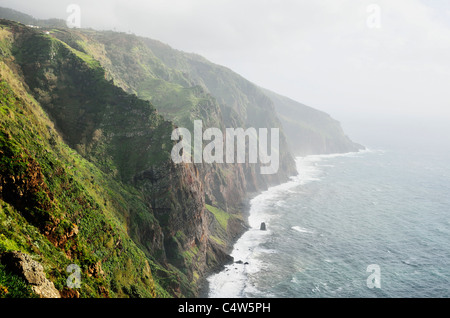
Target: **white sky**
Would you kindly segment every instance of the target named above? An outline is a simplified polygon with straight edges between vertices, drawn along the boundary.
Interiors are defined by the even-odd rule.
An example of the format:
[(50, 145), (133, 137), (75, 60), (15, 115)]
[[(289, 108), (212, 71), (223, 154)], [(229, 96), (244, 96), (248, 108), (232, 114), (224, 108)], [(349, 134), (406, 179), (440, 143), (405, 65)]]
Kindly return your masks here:
[[(40, 18), (56, 17), (65, 19), (69, 15), (65, 10), (72, 2), (81, 6), (81, 23), (83, 27), (130, 32), (162, 41), (177, 49), (197, 53), (218, 64), (225, 65), (255, 83), (308, 105), (326, 111), (343, 123), (344, 128), (356, 133), (372, 122), (395, 122), (398, 118), (427, 120), (430, 129), (437, 124), (450, 123), (450, 1), (441, 0), (280, 0), (73, 0), (0, 0), (0, 6), (9, 7)], [(369, 27), (379, 23), (379, 28)]]

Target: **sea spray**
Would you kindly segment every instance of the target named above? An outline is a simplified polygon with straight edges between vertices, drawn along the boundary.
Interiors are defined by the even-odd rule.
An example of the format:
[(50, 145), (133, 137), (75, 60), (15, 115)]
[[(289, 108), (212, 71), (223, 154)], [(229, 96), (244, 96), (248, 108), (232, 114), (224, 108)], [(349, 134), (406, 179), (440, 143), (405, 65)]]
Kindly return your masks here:
[[(298, 175), (291, 177), (291, 180), (283, 184), (272, 187), (258, 195), (250, 201), (250, 209), (248, 218), (249, 230), (242, 235), (235, 244), (231, 255), (234, 259), (236, 263), (227, 265), (224, 270), (208, 278), (209, 286), (209, 297), (221, 297), (236, 298), (245, 297), (247, 293), (255, 290), (255, 286), (250, 283), (248, 279), (249, 276), (256, 273), (264, 268), (264, 262), (260, 259), (262, 255), (275, 252), (261, 247), (262, 243), (267, 242), (274, 235), (270, 228), (271, 220), (278, 215), (268, 213), (271, 207), (281, 205), (280, 197), (288, 191), (305, 183), (319, 180), (320, 171), (312, 162), (319, 160), (315, 155), (310, 157), (300, 157), (296, 158), (296, 164)], [(261, 222), (267, 224), (266, 231), (260, 231)]]

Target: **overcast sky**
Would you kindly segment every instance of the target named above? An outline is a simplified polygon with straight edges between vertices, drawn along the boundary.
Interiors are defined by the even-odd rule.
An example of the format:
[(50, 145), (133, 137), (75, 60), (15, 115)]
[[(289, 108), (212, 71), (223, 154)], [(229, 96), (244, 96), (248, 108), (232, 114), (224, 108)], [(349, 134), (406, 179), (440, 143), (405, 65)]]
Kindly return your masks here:
[(255, 83), (308, 105), (326, 111), (343, 123), (344, 127), (352, 130), (381, 118), (387, 122), (399, 118), (425, 118), (430, 128), (435, 122), (450, 121), (450, 0), (361, 0), (125, 0), (31, 0), (0, 0), (0, 6), (9, 7), (42, 18), (56, 17), (65, 19), (70, 15), (66, 11), (68, 4), (75, 3), (81, 7), (81, 26), (129, 32), (159, 40), (181, 50), (198, 53), (215, 63), (225, 65)]

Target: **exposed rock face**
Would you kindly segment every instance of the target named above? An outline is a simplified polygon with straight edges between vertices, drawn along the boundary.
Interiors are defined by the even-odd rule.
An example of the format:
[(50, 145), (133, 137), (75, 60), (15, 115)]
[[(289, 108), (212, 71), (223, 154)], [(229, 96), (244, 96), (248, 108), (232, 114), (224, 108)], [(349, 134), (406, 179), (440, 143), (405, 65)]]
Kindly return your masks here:
[(186, 260), (181, 256), (184, 251), (194, 248), (198, 249), (197, 257), (201, 259), (205, 257), (207, 244), (207, 232), (204, 209), (204, 191), (199, 172), (195, 166), (186, 164), (176, 165), (169, 161), (160, 166), (151, 168), (137, 175), (134, 181), (135, 185), (141, 189), (146, 196), (146, 200), (151, 206), (155, 216), (158, 220), (162, 230), (161, 237), (158, 241), (164, 245), (159, 247), (163, 252), (160, 256), (160, 261), (167, 261), (180, 268), (190, 268), (187, 270), (200, 272), (204, 271), (204, 262), (198, 262), (194, 266), (186, 264)]
[(60, 294), (51, 281), (46, 278), (43, 266), (39, 262), (35, 261), (28, 255), (21, 252), (13, 251), (15, 252), (8, 252), (1, 255), (1, 262), (7, 266), (8, 270), (21, 277), (29, 284), (30, 284), (33, 291), (42, 298), (61, 298)]
[[(294, 173), (294, 162), (288, 154), (284, 136), (281, 141), (280, 173), (272, 176), (261, 176), (258, 164), (176, 165), (168, 158), (173, 144), (170, 135), (176, 124), (188, 127), (193, 118), (201, 119), (205, 127), (280, 127), (270, 102), (264, 95), (252, 88), (233, 91), (235, 98), (249, 94), (250, 102), (240, 102), (222, 99), (224, 106), (219, 104), (209, 92), (216, 91), (187, 81), (173, 81), (162, 77), (157, 81), (165, 88), (163, 94), (157, 98), (149, 98), (155, 106), (128, 93), (105, 80), (106, 70), (122, 83), (127, 83), (124, 88), (130, 93), (139, 92), (138, 96), (154, 96), (156, 91), (149, 81), (144, 81), (148, 88), (133, 84), (136, 78), (149, 72), (124, 72), (115, 68), (122, 65), (127, 69), (131, 66), (117, 58), (117, 54), (130, 60), (129, 51), (106, 46), (108, 52), (104, 58), (110, 57), (115, 67), (93, 67), (74, 57), (71, 49), (56, 40), (45, 39), (31, 33), (20, 36), (16, 41), (25, 49), (31, 48), (31, 42), (39, 43), (48, 54), (37, 57), (25, 55), (17, 57), (26, 81), (36, 98), (50, 115), (67, 143), (84, 157), (100, 166), (104, 171), (117, 174), (121, 181), (132, 186), (140, 192), (148, 211), (140, 214), (131, 210), (128, 227), (130, 235), (145, 251), (163, 265), (169, 264), (179, 269), (193, 285), (212, 268), (225, 261), (233, 240), (245, 229), (236, 219), (242, 212), (247, 195), (264, 189), (270, 185), (285, 181)], [(219, 241), (210, 238), (219, 235), (210, 227), (212, 215), (205, 210), (205, 202), (213, 205), (234, 216)], [(114, 38), (142, 50), (148, 58), (153, 60), (152, 53), (143, 45), (117, 34)], [(159, 111), (174, 121), (174, 125), (161, 116), (156, 110), (159, 105)], [(184, 92), (179, 96), (173, 89), (174, 84)], [(168, 68), (163, 68), (167, 75), (178, 73)], [(190, 296), (190, 288), (186, 287), (182, 292)], [(175, 98), (173, 105), (163, 100)], [(249, 83), (245, 81), (238, 85), (246, 87)], [(178, 110), (167, 114), (167, 108)], [(36, 92), (47, 92), (44, 97)], [(260, 117), (262, 111), (268, 116)], [(189, 115), (180, 117), (181, 112)]]
[(73, 289), (66, 287), (59, 293), (61, 294), (61, 298), (80, 298), (80, 294), (79, 293), (76, 289)]
[[(173, 142), (170, 137), (175, 125), (188, 127), (191, 119), (201, 119), (206, 127), (265, 127), (282, 128), (274, 109), (275, 101), (249, 82), (227, 70), (191, 56), (178, 56), (172, 64), (168, 59), (176, 53), (153, 46), (146, 47), (135, 37), (126, 37), (118, 33), (110, 39), (108, 33), (98, 33), (94, 42), (87, 34), (59, 31), (47, 37), (32, 29), (13, 24), (10, 28), (14, 34), (15, 63), (30, 92), (48, 114), (66, 143), (108, 176), (126, 186), (128, 200), (112, 202), (119, 215), (123, 217), (128, 234), (145, 253), (166, 269), (177, 268), (176, 277), (172, 279), (170, 273), (156, 269), (157, 275), (164, 280), (168, 290), (178, 296), (193, 296), (199, 279), (220, 264), (232, 261), (228, 253), (233, 241), (245, 228), (243, 217), (244, 203), (249, 195), (284, 181), (297, 172), (284, 135), (280, 135), (280, 171), (273, 175), (260, 175), (258, 165), (244, 164), (182, 164), (176, 165), (169, 159)], [(81, 222), (80, 229), (68, 217), (88, 213), (94, 205), (99, 212), (103, 207), (91, 200), (75, 197), (83, 209), (55, 214), (58, 198), (54, 198), (45, 183), (54, 174), (42, 173), (53, 169), (53, 165), (39, 164), (33, 157), (42, 159), (42, 154), (8, 154), (10, 161), (17, 163), (17, 170), (0, 172), (0, 196), (21, 212), (29, 222), (38, 227), (55, 247), (63, 250), (69, 240), (76, 240), (85, 233)], [(25, 264), (33, 269), (24, 270), (23, 262), (12, 267), (35, 278), (30, 280), (34, 290), (44, 297), (55, 297), (39, 263), (34, 264), (29, 256), (24, 254), (16, 259), (30, 258)], [(309, 138), (304, 129), (294, 140), (308, 139), (302, 149), (309, 145), (323, 144), (324, 151), (335, 151), (333, 139), (327, 138), (317, 139), (323, 135), (315, 133)], [(104, 241), (125, 254), (124, 238), (106, 237)], [(100, 262), (88, 266), (87, 274), (96, 278), (104, 276)], [(78, 293), (62, 290), (61, 297), (76, 297)], [(88, 47), (106, 49), (89, 51), (77, 44), (78, 40)], [(206, 204), (217, 209), (218, 216), (204, 208)], [(68, 177), (66, 190), (75, 188)], [(75, 243), (67, 255), (70, 259), (75, 250)], [(159, 54), (160, 60), (153, 56), (149, 47)], [(105, 199), (104, 208), (112, 208), (110, 202)], [(108, 292), (99, 287), (101, 296)], [(90, 181), (94, 185), (93, 170)], [(105, 271), (114, 266), (104, 266)], [(134, 57), (130, 52), (138, 52)], [(7, 153), (0, 151), (5, 158)]]

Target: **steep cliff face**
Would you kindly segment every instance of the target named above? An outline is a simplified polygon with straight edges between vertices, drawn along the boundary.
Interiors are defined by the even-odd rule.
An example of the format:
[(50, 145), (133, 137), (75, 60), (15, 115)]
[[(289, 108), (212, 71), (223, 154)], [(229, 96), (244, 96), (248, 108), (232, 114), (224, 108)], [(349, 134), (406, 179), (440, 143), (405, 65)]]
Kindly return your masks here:
[(327, 114), (270, 91), (264, 88), (265, 94), (270, 97), (278, 114), (281, 123), (286, 133), (289, 146), (293, 154), (297, 156), (303, 156), (315, 154), (325, 154), (355, 152), (364, 149), (364, 146), (358, 144), (352, 141), (349, 137), (345, 135), (340, 123)]
[[(194, 120), (201, 120), (205, 128), (216, 127), (223, 131), (229, 127), (256, 127), (281, 128), (269, 99), (250, 83), (232, 73), (222, 85), (226, 89), (233, 85), (237, 87), (234, 91), (225, 90), (223, 94), (231, 93), (232, 99), (217, 98), (218, 90), (212, 90), (201, 81), (193, 70), (179, 67), (189, 55), (167, 47), (167, 52), (160, 52), (151, 45), (152, 40), (113, 32), (100, 32), (80, 30), (74, 31), (56, 30), (53, 35), (75, 48), (79, 48), (100, 62), (106, 73), (106, 77), (128, 92), (136, 94), (140, 98), (151, 101), (161, 115), (174, 122), (177, 126), (187, 128), (192, 132)], [(208, 165), (197, 165), (205, 185), (205, 190), (211, 201), (226, 210), (238, 211), (247, 193), (265, 189), (268, 185), (283, 182), (295, 173), (293, 160), (288, 149), (283, 132), (281, 132), (280, 157), (281, 162), (279, 172), (273, 175), (261, 175), (258, 164)], [(215, 74), (221, 80), (221, 73), (216, 71), (214, 64), (198, 65), (199, 69), (206, 68), (209, 74)], [(177, 63), (169, 63), (165, 57), (171, 54), (176, 54)], [(235, 198), (229, 198), (233, 194)]]
[[(14, 23), (4, 21), (2, 29), (5, 35), (4, 42), (10, 49), (3, 59), (13, 68), (15, 79), (25, 84), (26, 94), (31, 94), (46, 112), (63, 140), (97, 168), (100, 173), (124, 185), (127, 197), (119, 204), (125, 204), (117, 214), (126, 224), (127, 232), (140, 249), (151, 259), (161, 265), (155, 265), (166, 290), (175, 295), (195, 295), (199, 281), (210, 270), (230, 259), (227, 255), (232, 241), (244, 228), (241, 205), (248, 191), (247, 180), (256, 190), (256, 181), (247, 175), (256, 172), (256, 168), (243, 165), (174, 164), (169, 155), (174, 142), (170, 138), (174, 125), (159, 114), (154, 106), (114, 85), (98, 60), (83, 51), (78, 51), (74, 41), (68, 41), (72, 46), (52, 35)], [(193, 86), (185, 89), (187, 95), (182, 95), (182, 101), (191, 102), (185, 117), (187, 126), (191, 118), (201, 118), (206, 125), (223, 127), (220, 108), (213, 98), (201, 88)], [(218, 215), (206, 208), (205, 202), (226, 214), (231, 226), (219, 227)], [(39, 190), (52, 197), (54, 193), (37, 180), (40, 186)], [(3, 193), (6, 202), (13, 202), (8, 196), (6, 181)], [(55, 247), (64, 247), (66, 242), (57, 237)], [(158, 94), (161, 100), (166, 100), (172, 91)], [(49, 208), (48, 217), (53, 218), (56, 212)], [(69, 32), (53, 31), (66, 38)], [(95, 185), (96, 178), (92, 176), (90, 182)], [(126, 200), (134, 200), (134, 204), (129, 204)], [(109, 205), (106, 198), (102, 205)], [(9, 177), (5, 171), (5, 180)]]
[[(33, 255), (43, 264), (61, 295), (69, 295), (64, 279), (66, 266), (71, 263), (80, 264), (85, 279), (80, 292), (81, 297), (136, 297), (195, 296), (202, 278), (212, 270), (231, 260), (228, 254), (234, 241), (245, 228), (245, 204), (250, 194), (286, 180), (296, 173), (293, 159), (289, 147), (296, 150), (296, 144), (283, 133), (293, 128), (287, 123), (286, 103), (282, 98), (263, 90), (226, 68), (213, 64), (198, 56), (177, 51), (159, 42), (121, 33), (59, 28), (30, 28), (15, 22), (0, 20), (0, 52), (2, 105), (0, 199), (2, 209), (0, 213), (0, 253), (17, 250)], [(174, 164), (170, 156), (172, 147), (171, 132), (178, 126), (193, 130), (193, 120), (201, 120), (205, 128), (280, 128), (280, 169), (273, 175), (261, 175), (260, 164)], [(347, 139), (339, 139), (342, 132), (339, 126), (317, 111), (319, 120), (314, 122), (311, 117), (299, 119), (293, 126), (310, 123), (312, 127), (292, 135), (297, 138), (313, 135), (300, 149), (305, 153), (353, 150), (354, 145)], [(11, 218), (17, 218), (13, 226), (22, 230), (16, 233), (10, 227)], [(314, 147), (324, 133), (323, 146)], [(35, 245), (34, 240), (47, 248), (43, 251)]]
[(253, 167), (244, 167), (244, 173), (249, 177), (245, 179), (248, 185), (256, 188), (250, 188), (251, 191), (264, 189), (268, 186), (284, 182), (296, 173), (294, 161), (286, 141), (285, 132), (276, 112), (272, 100), (260, 88), (228, 68), (215, 64), (196, 54), (190, 54), (176, 50), (158, 41), (146, 38), (140, 39), (152, 52), (158, 58), (168, 67), (178, 70), (190, 79), (191, 85), (197, 85), (213, 96), (220, 108), (223, 122), (225, 127), (241, 127), (245, 129), (250, 127), (261, 128), (280, 128), (279, 152), (280, 162), (280, 168), (276, 174), (262, 175), (251, 170)]
[(198, 170), (192, 165), (176, 165), (168, 161), (161, 165), (150, 168), (137, 174), (134, 179), (134, 183), (143, 193), (145, 201), (151, 203), (156, 218), (164, 231), (164, 247), (165, 255), (160, 255), (161, 260), (166, 260), (194, 281), (205, 271), (205, 259), (208, 246), (208, 237), (206, 217), (204, 207), (203, 185), (199, 177)]
[[(170, 279), (153, 280), (152, 270), (163, 270), (143, 253), (127, 232), (128, 223), (126, 217), (130, 208), (145, 212), (136, 193), (129, 192), (123, 184), (117, 182), (65, 145), (52, 123), (37, 102), (29, 93), (19, 73), (20, 69), (10, 54), (13, 47), (15, 24), (1, 23), (0, 34), (2, 53), (0, 64), (0, 99), (1, 103), (0, 160), (0, 254), (11, 251), (20, 251), (42, 264), (46, 274), (61, 294), (65, 294), (67, 277), (66, 268), (71, 264), (79, 265), (82, 285), (78, 294), (82, 297), (123, 297), (140, 295), (147, 297), (169, 295)], [(1, 264), (0, 274), (4, 297), (31, 297), (20, 282), (21, 278), (9, 270), (8, 264)], [(127, 202), (127, 207), (122, 206), (123, 202)]]
[[(75, 31), (57, 30), (52, 34), (74, 48), (78, 48), (99, 61), (106, 72), (106, 77), (125, 90), (151, 102), (161, 115), (174, 122), (178, 126), (188, 128), (192, 133), (194, 120), (201, 120), (205, 128), (216, 127), (223, 131), (229, 127), (268, 127), (281, 128), (280, 124), (277, 120), (269, 100), (256, 89), (244, 93), (240, 87), (239, 95), (243, 98), (253, 100), (249, 107), (243, 104), (234, 107), (222, 106), (208, 88), (192, 78), (192, 71), (173, 67), (154, 53), (154, 49), (146, 42), (150, 40), (114, 32), (100, 32), (80, 30)], [(215, 250), (229, 251), (233, 240), (244, 228), (242, 223), (243, 205), (249, 193), (265, 189), (268, 185), (286, 181), (295, 171), (292, 158), (289, 153), (285, 139), (282, 133), (281, 138), (281, 160), (279, 173), (268, 176), (261, 175), (258, 164), (196, 164), (203, 186), (205, 199), (207, 203), (231, 215), (232, 231), (228, 232), (228, 237), (223, 236)], [(208, 212), (211, 219), (209, 232), (214, 235), (217, 229), (215, 215)], [(246, 111), (243, 119), (238, 112), (242, 108)], [(243, 80), (244, 85), (251, 85)], [(253, 112), (246, 110), (253, 107)]]
[[(7, 88), (11, 83), (21, 87), (2, 91), (5, 101), (2, 116), (2, 151), (1, 200), (13, 207), (57, 249), (68, 250), (66, 261), (77, 256), (76, 250), (82, 245), (90, 249), (97, 245), (107, 254), (86, 268), (106, 263), (112, 253), (125, 262), (129, 274), (119, 274), (121, 266), (110, 269), (102, 286), (105, 294), (156, 296), (168, 293), (175, 295), (194, 295), (196, 291), (195, 280), (206, 270), (206, 253), (209, 249), (204, 207), (203, 187), (194, 166), (174, 165), (170, 158), (172, 124), (161, 117), (149, 103), (128, 94), (105, 79), (103, 70), (96, 61), (50, 36), (15, 23), (2, 21), (2, 65), (4, 69), (2, 79)], [(81, 206), (72, 210), (67, 202), (54, 205), (55, 197), (62, 196), (65, 200), (76, 181), (66, 171), (78, 171), (80, 165), (86, 165), (86, 159), (91, 163), (80, 183), (96, 189), (103, 188), (102, 193), (92, 192), (90, 199), (76, 196), (73, 200)], [(69, 162), (56, 166), (51, 162), (44, 170), (36, 157), (43, 151), (54, 154), (56, 145), (62, 144), (63, 140), (85, 158), (64, 159)], [(143, 285), (124, 282), (142, 262), (148, 262), (140, 270), (155, 271), (160, 285)], [(20, 98), (15, 95), (20, 91), (29, 101), (24, 106), (33, 125), (24, 126), (10, 110)], [(39, 111), (41, 104), (52, 120), (46, 119), (49, 132), (32, 130), (37, 126), (45, 126), (39, 118), (34, 118), (33, 114)], [(129, 239), (114, 237), (111, 223), (119, 222)], [(97, 216), (91, 221), (91, 213), (108, 216), (95, 235), (89, 231), (96, 227)], [(32, 139), (25, 138), (28, 130), (30, 135), (39, 139), (51, 134), (39, 148), (29, 146)], [(65, 179), (59, 189), (47, 184), (58, 180), (57, 175)], [(8, 129), (12, 124), (26, 127), (23, 133)], [(196, 251), (199, 258), (186, 263), (192, 259), (189, 250)], [(88, 242), (77, 242), (78, 230)], [(102, 240), (95, 244), (88, 244), (97, 234)], [(159, 171), (160, 178), (149, 175), (147, 171)], [(144, 282), (148, 274), (132, 278)], [(179, 249), (174, 242), (174, 235), (178, 236)], [(54, 269), (60, 273), (65, 272), (59, 265)], [(133, 244), (131, 251), (121, 252), (124, 248), (130, 249), (129, 244)], [(142, 253), (138, 256), (131, 257), (132, 253)], [(57, 152), (54, 157), (62, 160)], [(158, 210), (161, 203), (165, 210)], [(54, 122), (58, 133), (52, 128)], [(60, 132), (63, 138), (58, 140)], [(17, 139), (24, 134), (24, 139)]]

